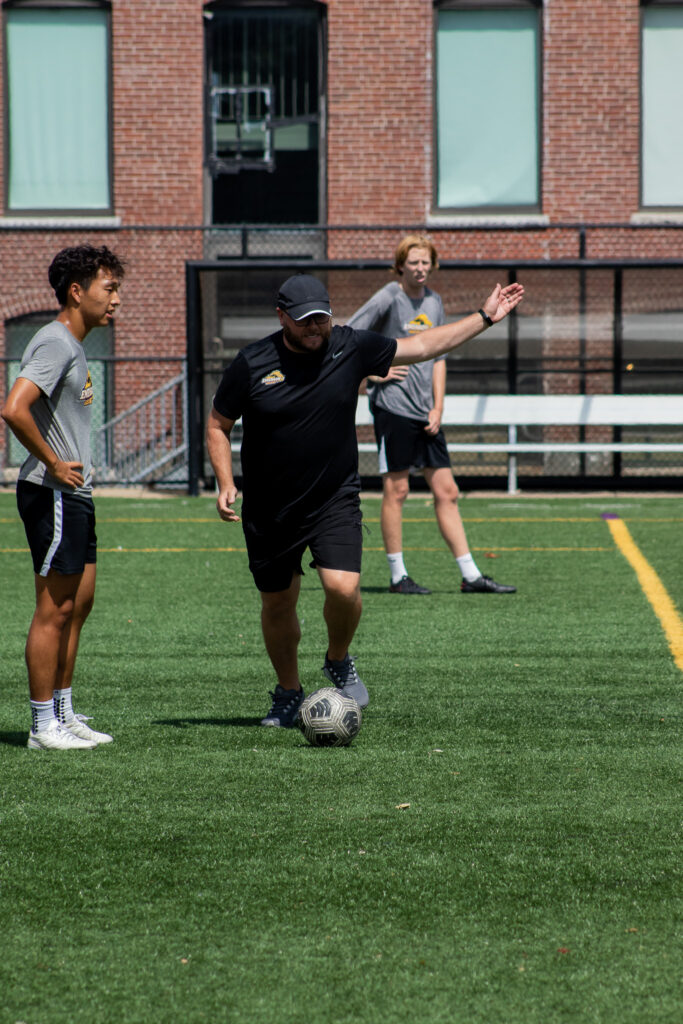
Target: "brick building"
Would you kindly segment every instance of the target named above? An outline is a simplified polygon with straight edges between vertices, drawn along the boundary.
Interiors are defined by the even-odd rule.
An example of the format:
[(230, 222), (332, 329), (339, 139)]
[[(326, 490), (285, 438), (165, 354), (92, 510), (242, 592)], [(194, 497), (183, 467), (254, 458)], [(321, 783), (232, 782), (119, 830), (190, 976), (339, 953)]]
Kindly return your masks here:
[[(186, 353), (186, 262), (211, 259), (240, 266), (243, 277), (206, 285), (203, 310), (207, 349), (219, 341), (231, 300), (258, 307), (250, 331), (259, 330), (269, 310), (268, 275), (244, 299), (243, 274), (270, 261), (387, 261), (404, 228), (422, 226), (435, 237), (443, 264), (482, 261), (538, 262), (551, 267), (564, 260), (683, 260), (683, 130), (678, 112), (683, 91), (683, 3), (634, 0), (231, 0), (6, 0), (2, 3), (0, 203), (0, 397), (11, 380), (25, 339), (55, 308), (45, 273), (55, 250), (84, 240), (108, 244), (128, 260), (124, 304), (112, 333), (89, 341), (102, 369), (102, 421), (128, 408), (181, 369)], [(584, 316), (600, 313), (580, 344), (597, 359), (612, 331), (600, 315), (613, 307), (614, 279), (595, 270), (588, 277), (564, 276), (557, 300), (573, 311), (581, 291)], [(683, 307), (682, 271), (672, 266), (623, 283), (634, 313), (672, 314)], [(537, 333), (545, 352), (563, 352), (577, 328), (551, 332), (548, 305), (558, 279), (529, 266), (527, 314), (546, 318)], [(442, 270), (438, 286), (453, 314), (471, 307), (491, 276), (475, 270), (455, 280)], [(346, 315), (387, 277), (377, 268), (370, 275), (337, 276), (338, 308)], [(640, 308), (642, 289), (658, 295), (656, 308)], [(1, 437), (0, 469), (13, 461)]]

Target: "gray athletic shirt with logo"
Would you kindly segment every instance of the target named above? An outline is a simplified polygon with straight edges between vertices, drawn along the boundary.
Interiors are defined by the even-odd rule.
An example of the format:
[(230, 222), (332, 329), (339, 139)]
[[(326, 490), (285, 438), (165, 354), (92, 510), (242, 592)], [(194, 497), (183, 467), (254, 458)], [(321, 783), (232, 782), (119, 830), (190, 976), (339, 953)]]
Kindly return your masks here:
[[(393, 338), (402, 338), (443, 324), (445, 319), (442, 301), (439, 295), (426, 287), (423, 299), (417, 300), (410, 299), (397, 282), (392, 282), (378, 291), (346, 322), (355, 329), (368, 329)], [(407, 377), (403, 380), (367, 386), (371, 403), (397, 415), (419, 420), (426, 420), (433, 405), (433, 368), (435, 360), (410, 365)]]
[(74, 461), (82, 463), (84, 484), (74, 491), (62, 485), (48, 473), (45, 465), (30, 453), (20, 468), (19, 478), (57, 490), (66, 490), (72, 493), (91, 495), (92, 475), (90, 444), (90, 425), (93, 388), (83, 347), (63, 324), (55, 320), (39, 330), (29, 343), (22, 358), (18, 376), (30, 380), (40, 388), (41, 394), (30, 410), (42, 437), (62, 461)]

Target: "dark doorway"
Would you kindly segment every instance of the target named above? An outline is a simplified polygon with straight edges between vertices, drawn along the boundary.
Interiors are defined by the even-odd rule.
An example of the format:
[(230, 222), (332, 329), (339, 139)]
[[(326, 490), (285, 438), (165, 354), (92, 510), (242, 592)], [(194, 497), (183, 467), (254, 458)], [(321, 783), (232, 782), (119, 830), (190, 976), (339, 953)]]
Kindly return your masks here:
[(318, 223), (321, 218), (321, 148), (323, 96), (322, 40), (323, 18), (318, 4), (309, 6), (221, 7), (210, 9), (207, 24), (207, 163), (211, 196), (211, 219), (213, 224), (253, 223), (274, 224)]

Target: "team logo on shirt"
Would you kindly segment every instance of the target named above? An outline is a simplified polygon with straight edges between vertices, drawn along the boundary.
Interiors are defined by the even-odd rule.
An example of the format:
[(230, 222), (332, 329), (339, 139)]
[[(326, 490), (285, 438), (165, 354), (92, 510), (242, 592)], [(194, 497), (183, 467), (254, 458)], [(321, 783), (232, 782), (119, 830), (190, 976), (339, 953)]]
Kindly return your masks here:
[(265, 385), (269, 385), (281, 383), (285, 381), (285, 375), (278, 369), (276, 369), (267, 374), (266, 376), (261, 379), (261, 383)]
[(424, 313), (420, 313), (409, 322), (403, 325), (405, 331), (410, 334), (419, 333), (425, 330), (431, 329), (433, 325), (428, 316)]
[(88, 369), (87, 379), (80, 395), (80, 399), (86, 407), (93, 403), (93, 386), (90, 372)]

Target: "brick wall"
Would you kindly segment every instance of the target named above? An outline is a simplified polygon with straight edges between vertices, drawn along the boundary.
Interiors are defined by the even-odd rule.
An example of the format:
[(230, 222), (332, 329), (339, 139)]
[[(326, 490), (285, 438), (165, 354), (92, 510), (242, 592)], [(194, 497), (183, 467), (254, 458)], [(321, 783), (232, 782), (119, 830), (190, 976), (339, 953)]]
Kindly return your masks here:
[[(47, 269), (54, 253), (64, 246), (85, 242), (108, 245), (126, 258), (127, 273), (122, 294), (123, 301), (116, 329), (116, 355), (184, 355), (186, 343), (184, 261), (202, 255), (201, 232), (183, 231), (127, 230), (129, 225), (182, 227), (202, 224), (203, 79), (204, 33), (201, 0), (115, 0), (112, 16), (113, 71), (114, 211), (122, 225), (120, 230), (94, 230), (84, 217), (84, 227), (54, 231), (46, 227), (24, 230), (0, 229), (0, 353), (4, 351), (4, 320), (31, 312), (56, 309), (55, 299), (47, 282)], [(144, 375), (132, 374), (130, 386), (117, 388), (117, 407), (126, 406), (144, 394)], [(74, 143), (87, 146), (87, 125), (83, 137)]]
[(328, 219), (331, 224), (368, 223), (422, 223), (428, 211), (428, 197), (431, 191), (431, 121), (433, 61), (432, 0), (393, 0), (389, 17), (386, 4), (378, 0), (328, 0), (329, 61), (328, 66)]
[[(328, 220), (332, 224), (423, 224), (432, 211), (433, 119), (433, 6), (430, 0), (395, 0), (388, 19), (385, 0), (329, 0)], [(639, 205), (640, 9), (638, 0), (614, 0), (607, 4), (588, 0), (545, 0), (543, 14), (542, 212), (553, 222), (628, 223)], [(561, 259), (579, 254), (575, 231), (492, 232), (484, 226), (481, 230), (451, 231), (432, 229), (443, 258)], [(597, 258), (683, 256), (683, 230), (650, 228), (633, 231), (606, 230), (589, 233), (587, 255)], [(388, 257), (397, 234), (361, 233), (333, 238), (331, 256)]]
[(118, 0), (114, 5), (113, 39), (115, 162), (115, 183), (116, 211), (127, 224), (200, 224), (202, 220), (203, 72), (204, 55), (202, 1), (196, 0)]
[[(0, 216), (0, 354), (4, 319), (55, 307), (46, 279), (47, 264), (58, 247), (83, 241), (105, 242), (127, 257), (128, 269), (116, 339), (117, 355), (163, 354), (183, 357), (186, 339), (184, 261), (202, 256), (202, 233), (188, 229), (203, 222), (203, 106), (204, 29), (203, 0), (113, 0), (114, 212), (121, 222), (120, 230), (3, 229)], [(331, 258), (389, 258), (404, 228), (424, 224), (432, 212), (434, 39), (433, 0), (327, 0), (327, 221), (339, 225), (358, 225), (358, 230), (330, 234)], [(508, 230), (431, 228), (442, 259), (560, 259), (578, 255), (578, 232), (558, 225), (567, 222), (627, 223), (639, 207), (639, 0), (546, 0), (543, 11), (543, 117), (542, 212), (551, 219), (551, 229)], [(587, 233), (588, 257), (683, 257), (683, 228), (648, 226), (633, 231), (607, 227)], [(147, 378), (122, 370), (117, 397), (118, 409), (141, 396)], [(366, 224), (396, 226), (390, 230), (367, 232)], [(77, 144), (87, 146), (87, 126)], [(4, 171), (0, 152), (0, 187)]]
[(609, 4), (591, 3), (586, 0), (557, 0), (545, 6), (543, 58), (544, 131), (543, 210), (552, 220), (625, 221), (639, 208), (639, 63), (640, 29), (638, 0), (611, 0)]

